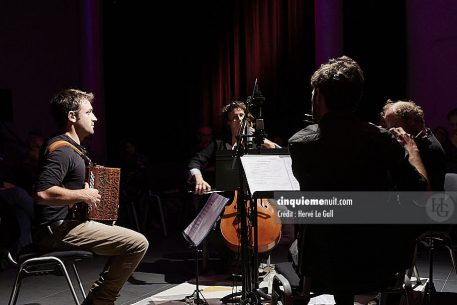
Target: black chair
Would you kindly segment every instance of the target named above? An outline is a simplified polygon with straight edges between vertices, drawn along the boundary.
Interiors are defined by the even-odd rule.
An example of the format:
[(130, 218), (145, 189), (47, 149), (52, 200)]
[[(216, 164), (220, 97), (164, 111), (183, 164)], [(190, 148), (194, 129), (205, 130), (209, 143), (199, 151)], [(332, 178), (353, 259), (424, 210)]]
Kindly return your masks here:
[(20, 291), (22, 280), (27, 277), (34, 276), (52, 275), (65, 276), (67, 282), (76, 305), (80, 304), (79, 300), (66, 268), (65, 264), (71, 264), (84, 300), (86, 295), (75, 265), (76, 262), (93, 257), (93, 253), (89, 251), (77, 250), (57, 251), (44, 253), (36, 250), (33, 245), (27, 246), (14, 258), (10, 251), (8, 254), (9, 261), (15, 266), (19, 268), (9, 301), (8, 305), (15, 305)]
[[(432, 302), (433, 295), (436, 291), (434, 284), (434, 260), (435, 250), (438, 248), (444, 248), (448, 250), (454, 270), (457, 276), (457, 259), (456, 255), (457, 247), (457, 228), (455, 224), (450, 225), (431, 225), (431, 228), (422, 234), (418, 239), (416, 248), (416, 252), (421, 245), (428, 249), (429, 257), (429, 279), (425, 290), (428, 298), (428, 303)], [(445, 177), (444, 190), (453, 198), (453, 202), (457, 202), (456, 194), (457, 190), (457, 173), (446, 173)]]

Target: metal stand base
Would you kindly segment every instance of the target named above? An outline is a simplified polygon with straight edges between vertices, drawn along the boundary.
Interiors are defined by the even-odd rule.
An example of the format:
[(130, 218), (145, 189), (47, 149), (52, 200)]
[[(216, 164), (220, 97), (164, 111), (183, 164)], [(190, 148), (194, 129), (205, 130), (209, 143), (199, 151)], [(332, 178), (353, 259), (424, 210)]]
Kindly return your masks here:
[(208, 305), (207, 301), (204, 297), (199, 288), (199, 272), (198, 265), (199, 253), (203, 250), (199, 250), (197, 246), (194, 246), (195, 256), (195, 261), (196, 281), (196, 288), (192, 295), (188, 296), (186, 296), (184, 300), (186, 304), (193, 305)]

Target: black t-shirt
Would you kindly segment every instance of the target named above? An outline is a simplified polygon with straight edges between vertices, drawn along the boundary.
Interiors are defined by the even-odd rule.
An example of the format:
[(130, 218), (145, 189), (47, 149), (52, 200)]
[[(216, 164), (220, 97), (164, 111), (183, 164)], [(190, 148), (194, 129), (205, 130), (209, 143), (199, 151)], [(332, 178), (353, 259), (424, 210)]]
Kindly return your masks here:
[[(85, 163), (83, 159), (74, 149), (69, 146), (62, 146), (50, 153), (46, 154), (47, 147), (52, 143), (59, 140), (64, 140), (72, 144), (82, 151), (86, 151), (83, 147), (75, 142), (69, 137), (63, 134), (53, 137), (46, 143), (46, 147), (41, 156), (41, 169), (37, 183), (37, 192), (46, 190), (53, 186), (60, 186), (72, 190), (84, 188), (85, 176)], [(44, 225), (60, 220), (66, 219), (68, 215), (68, 206), (49, 206), (41, 204), (37, 204), (36, 214), (37, 224)]]

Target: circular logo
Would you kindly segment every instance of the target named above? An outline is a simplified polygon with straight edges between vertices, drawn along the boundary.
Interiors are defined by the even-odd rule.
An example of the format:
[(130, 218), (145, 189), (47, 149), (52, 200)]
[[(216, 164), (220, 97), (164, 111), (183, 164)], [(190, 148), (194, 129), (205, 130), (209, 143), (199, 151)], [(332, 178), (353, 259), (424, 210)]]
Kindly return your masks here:
[(425, 206), (427, 214), (432, 220), (438, 222), (442, 222), (446, 221), (451, 218), (454, 212), (455, 204), (453, 198), (446, 193), (437, 193), (430, 196), (427, 200), (426, 206)]

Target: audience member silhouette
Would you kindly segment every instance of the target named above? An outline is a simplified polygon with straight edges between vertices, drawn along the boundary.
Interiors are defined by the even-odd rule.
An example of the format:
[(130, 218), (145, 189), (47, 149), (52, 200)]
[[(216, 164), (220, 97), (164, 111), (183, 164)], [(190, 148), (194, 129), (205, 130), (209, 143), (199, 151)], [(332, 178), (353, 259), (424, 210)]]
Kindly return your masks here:
[(194, 153), (200, 151), (205, 148), (214, 140), (213, 131), (211, 127), (207, 126), (202, 126), (198, 129), (197, 134), (197, 144), (195, 150), (194, 148)]
[[(3, 174), (0, 169), (0, 198), (1, 204), (7, 205), (9, 210), (13, 211), (19, 227), (19, 238), (17, 244), (17, 250), (19, 250), (32, 242), (31, 236), (34, 213), (34, 200), (28, 192), (22, 188), (4, 180), (3, 178)], [(1, 234), (10, 234), (14, 235), (14, 232), (1, 232)]]
[(143, 154), (138, 151), (136, 143), (132, 140), (128, 140), (124, 141), (120, 155), (121, 179), (122, 179), (121, 183), (124, 190), (125, 190), (131, 195), (133, 195), (141, 189), (148, 188), (149, 186), (149, 177), (148, 173), (149, 167), (149, 161), (147, 157)]
[(39, 164), (40, 149), (44, 142), (44, 137), (40, 131), (30, 131), (29, 134), (27, 144), (27, 150), (23, 162), (19, 163), (15, 170), (15, 183), (19, 186), (25, 189), (29, 194), (33, 195), (35, 191), (35, 184), (37, 180), (40, 171)]

